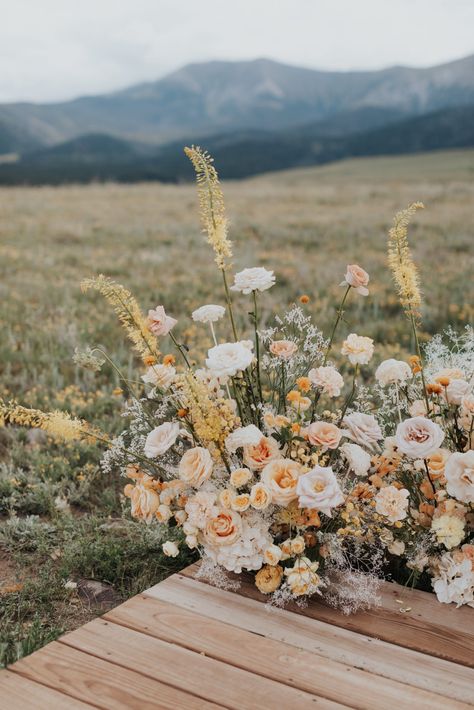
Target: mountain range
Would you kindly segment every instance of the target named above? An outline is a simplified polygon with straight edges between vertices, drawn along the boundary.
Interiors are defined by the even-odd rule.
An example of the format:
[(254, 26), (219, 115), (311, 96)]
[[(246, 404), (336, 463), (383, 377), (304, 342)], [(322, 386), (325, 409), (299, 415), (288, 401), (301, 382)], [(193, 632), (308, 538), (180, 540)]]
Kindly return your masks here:
[(16, 103), (0, 104), (0, 183), (85, 181), (93, 179), (141, 180), (146, 179), (176, 180), (191, 177), (182, 153), (182, 144), (199, 142), (215, 154), (223, 176), (239, 177), (269, 170), (326, 162), (350, 156), (474, 146), (474, 55), (432, 68), (394, 67), (380, 71), (326, 72), (285, 65), (266, 59), (243, 62), (212, 62), (190, 65), (162, 79), (108, 94), (49, 104)]

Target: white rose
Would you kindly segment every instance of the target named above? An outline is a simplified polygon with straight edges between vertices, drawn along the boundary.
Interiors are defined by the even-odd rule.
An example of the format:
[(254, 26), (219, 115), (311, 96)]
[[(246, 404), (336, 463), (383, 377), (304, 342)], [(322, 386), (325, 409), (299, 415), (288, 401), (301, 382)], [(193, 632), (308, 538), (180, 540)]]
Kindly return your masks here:
[(448, 404), (460, 405), (464, 397), (469, 394), (471, 388), (468, 382), (462, 379), (452, 379), (447, 387), (445, 391), (445, 396)]
[(208, 351), (208, 357), (206, 360), (206, 367), (218, 376), (226, 376), (233, 377), (239, 372), (244, 370), (253, 362), (253, 354), (247, 343), (238, 342), (234, 343), (226, 343), (215, 346)]
[(407, 514), (407, 510), (409, 503), (409, 491), (405, 489), (399, 489), (394, 486), (387, 486), (380, 489), (375, 498), (376, 508), (376, 512), (385, 517), (392, 523), (406, 518)]
[(262, 432), (253, 424), (235, 430), (235, 431), (228, 435), (225, 441), (225, 446), (229, 453), (235, 453), (238, 448), (249, 445), (255, 446), (259, 443), (263, 436)]
[(371, 456), (359, 446), (355, 444), (346, 443), (341, 446), (341, 450), (344, 454), (352, 471), (358, 476), (364, 476), (368, 473), (371, 463)]
[(162, 545), (162, 549), (164, 554), (169, 557), (177, 557), (179, 554), (179, 549), (177, 545), (172, 541), (167, 541)]
[(164, 390), (168, 389), (175, 377), (176, 373), (176, 369), (172, 365), (156, 364), (149, 367), (141, 379), (147, 384), (153, 385), (154, 387), (158, 387)]
[(373, 341), (371, 338), (351, 333), (343, 343), (341, 350), (341, 354), (346, 355), (353, 366), (357, 364), (361, 365), (366, 364), (370, 361), (374, 351), (374, 346)]
[(178, 423), (174, 422), (165, 422), (157, 427), (149, 433), (146, 439), (144, 450), (145, 456), (149, 458), (154, 458), (163, 455), (175, 442), (179, 434), (180, 428)]
[(474, 503), (474, 449), (463, 453), (453, 453), (449, 458), (445, 466), (445, 476), (447, 480), (447, 493), (463, 503)]
[(412, 458), (427, 458), (439, 448), (444, 438), (444, 433), (438, 424), (425, 417), (421, 416), (408, 419), (400, 423), (397, 428), (395, 438), (398, 449), (404, 454)]
[(344, 384), (343, 379), (339, 372), (332, 366), (322, 366), (320, 367), (311, 369), (308, 374), (308, 377), (314, 386), (321, 389), (323, 394), (333, 397), (338, 397)]
[(375, 376), (378, 382), (383, 386), (395, 383), (400, 383), (402, 384), (412, 377), (412, 372), (410, 367), (406, 362), (392, 358), (384, 361), (380, 364), (375, 373)]
[(210, 478), (213, 468), (213, 463), (211, 455), (208, 450), (202, 447), (195, 447), (188, 450), (181, 459), (178, 469), (180, 479), (186, 483), (197, 488)]
[(192, 318), (195, 322), (208, 323), (212, 323), (216, 322), (223, 317), (225, 311), (225, 307), (218, 305), (209, 304), (200, 307), (192, 312)]
[(296, 489), (299, 507), (313, 509), (324, 513), (329, 517), (333, 516), (331, 510), (344, 502), (344, 497), (338, 482), (331, 467), (324, 467), (316, 466), (312, 470), (298, 478)]
[(343, 422), (346, 428), (343, 433), (346, 437), (361, 445), (373, 450), (374, 446), (383, 436), (382, 432), (378, 423), (374, 416), (359, 412), (354, 412), (344, 417)]
[(254, 267), (252, 268), (247, 268), (235, 275), (234, 280), (234, 284), (231, 288), (232, 290), (241, 292), (244, 294), (249, 294), (253, 291), (263, 291), (272, 287), (275, 282), (274, 271), (269, 271), (262, 267)]

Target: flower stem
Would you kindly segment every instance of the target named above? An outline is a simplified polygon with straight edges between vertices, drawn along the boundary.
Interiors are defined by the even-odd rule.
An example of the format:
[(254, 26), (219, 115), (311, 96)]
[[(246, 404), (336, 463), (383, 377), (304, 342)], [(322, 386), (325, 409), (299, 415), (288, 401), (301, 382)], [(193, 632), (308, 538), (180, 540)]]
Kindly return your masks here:
[(257, 380), (258, 390), (261, 402), (263, 402), (263, 398), (261, 381), (260, 362), (260, 346), (258, 332), (258, 325), (257, 294), (256, 290), (253, 290), (254, 312), (255, 341), (255, 346), (257, 362)]
[(238, 336), (233, 313), (232, 304), (229, 287), (228, 285), (225, 268), (222, 268), (221, 271), (224, 285), (226, 300), (228, 308), (234, 340), (238, 342)]
[(340, 321), (344, 313), (343, 309), (348, 295), (351, 288), (349, 284), (343, 296), (339, 309), (337, 311), (337, 315), (330, 338), (326, 351), (322, 365), (325, 366), (327, 362), (333, 343), (336, 331)]
[(344, 405), (338, 424), (338, 427), (342, 422), (347, 410), (353, 400), (355, 393), (357, 381), (357, 377), (359, 372), (359, 366), (360, 365), (356, 364), (354, 372), (352, 387), (351, 391)]
[(420, 374), (422, 382), (423, 391), (423, 395), (425, 402), (428, 416), (430, 413), (430, 409), (428, 396), (425, 379), (422, 355), (416, 326), (416, 322), (415, 317), (412, 310), (410, 308), (410, 319), (413, 331), (415, 343), (416, 350), (419, 361), (420, 367)]
[(169, 334), (172, 341), (182, 356), (185, 362), (187, 367), (190, 369), (190, 364), (186, 354), (184, 346), (178, 343), (178, 342), (172, 332), (170, 330)]

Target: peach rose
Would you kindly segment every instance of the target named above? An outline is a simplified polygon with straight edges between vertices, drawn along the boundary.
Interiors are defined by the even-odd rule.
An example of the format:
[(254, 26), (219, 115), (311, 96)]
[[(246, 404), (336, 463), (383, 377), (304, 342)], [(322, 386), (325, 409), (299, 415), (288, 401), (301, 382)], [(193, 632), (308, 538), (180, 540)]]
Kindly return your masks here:
[(366, 271), (356, 264), (350, 264), (352, 265), (347, 265), (344, 283), (354, 288), (356, 292), (366, 297), (369, 293), (367, 286), (369, 282), (369, 275)]
[(330, 397), (338, 397), (344, 384), (343, 378), (335, 368), (331, 366), (319, 366), (321, 367), (311, 369), (308, 374), (308, 377), (314, 386), (321, 389), (322, 393), (327, 395)]
[(342, 431), (334, 424), (322, 421), (312, 422), (304, 431), (304, 435), (312, 446), (322, 446), (324, 452), (328, 449), (336, 449), (338, 446), (342, 436)]
[(235, 511), (222, 509), (213, 517), (207, 521), (204, 535), (208, 544), (213, 545), (231, 545), (239, 538), (242, 528), (242, 520), (239, 514)]
[(210, 478), (213, 468), (213, 463), (211, 455), (208, 450), (202, 447), (195, 447), (188, 450), (183, 456), (179, 464), (179, 477), (186, 483), (197, 488), (201, 486), (204, 482)]
[(270, 345), (269, 349), (272, 354), (284, 360), (288, 360), (296, 353), (298, 349), (297, 345), (293, 341), (287, 340), (281, 340), (277, 341), (273, 341)]
[(148, 310), (148, 322), (150, 331), (155, 335), (167, 335), (176, 324), (178, 320), (166, 315), (164, 307), (160, 305), (153, 310)]
[(264, 565), (257, 573), (255, 579), (255, 583), (259, 591), (265, 594), (269, 594), (275, 591), (280, 586), (283, 576), (283, 568), (279, 565)]
[(127, 484), (124, 489), (124, 494), (131, 499), (131, 516), (137, 518), (142, 519), (147, 523), (151, 522), (160, 505), (160, 500), (159, 495), (155, 489), (154, 480), (146, 474), (143, 474), (135, 485)]
[(351, 332), (343, 343), (341, 350), (341, 354), (345, 355), (353, 365), (359, 364), (360, 365), (367, 364), (370, 360), (374, 351), (373, 339), (365, 336), (360, 336)]
[(280, 456), (280, 452), (278, 442), (272, 437), (265, 437), (263, 436), (258, 444), (254, 445), (247, 445), (243, 447), (243, 458), (244, 464), (254, 471), (260, 471), (266, 466), (268, 462)]
[(272, 497), (270, 489), (262, 483), (260, 482), (252, 486), (250, 493), (250, 502), (253, 508), (257, 510), (263, 510), (267, 508), (272, 501)]
[(302, 473), (302, 468), (299, 463), (290, 459), (281, 458), (267, 464), (263, 470), (262, 475), (262, 483), (268, 487), (271, 492), (273, 502), (285, 507), (293, 500), (297, 497), (296, 488), (299, 477)]
[(274, 566), (278, 564), (281, 559), (282, 555), (281, 549), (276, 545), (272, 544), (265, 550), (264, 555), (264, 559), (267, 564)]

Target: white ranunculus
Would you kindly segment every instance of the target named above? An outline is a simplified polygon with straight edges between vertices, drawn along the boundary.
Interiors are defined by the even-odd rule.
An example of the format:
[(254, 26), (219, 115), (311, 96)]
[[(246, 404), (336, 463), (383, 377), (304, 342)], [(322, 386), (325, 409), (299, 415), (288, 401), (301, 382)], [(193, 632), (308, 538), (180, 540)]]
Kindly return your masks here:
[(274, 271), (269, 271), (262, 267), (254, 267), (252, 268), (247, 268), (235, 275), (234, 280), (234, 284), (231, 288), (232, 290), (241, 292), (244, 294), (249, 294), (253, 291), (263, 291), (272, 287), (275, 282)]
[(333, 509), (344, 502), (344, 497), (336, 477), (331, 467), (326, 467), (316, 466), (306, 474), (301, 475), (298, 479), (296, 487), (296, 491), (298, 498), (298, 504), (300, 508), (309, 508), (324, 513), (331, 518)]
[(447, 387), (445, 391), (445, 396), (448, 404), (460, 405), (464, 397), (469, 394), (471, 388), (470, 384), (466, 381), (462, 379), (452, 379)]
[(233, 343), (226, 343), (215, 346), (208, 351), (208, 356), (206, 360), (206, 367), (218, 376), (226, 376), (233, 377), (239, 372), (245, 370), (253, 361), (253, 354), (247, 343), (239, 342)]
[(257, 445), (264, 435), (255, 425), (251, 424), (251, 425), (237, 429), (227, 436), (225, 442), (225, 446), (229, 453), (235, 453), (238, 448), (248, 445)]
[(314, 386), (321, 389), (322, 393), (327, 395), (330, 397), (338, 397), (344, 384), (343, 379), (339, 372), (332, 366), (319, 366), (321, 367), (311, 369), (308, 374), (308, 377)]
[(147, 436), (144, 449), (145, 456), (149, 458), (154, 458), (163, 454), (174, 444), (179, 434), (180, 428), (178, 422), (166, 422), (153, 429)]
[(403, 361), (391, 358), (382, 362), (377, 369), (375, 373), (375, 376), (378, 382), (383, 386), (396, 383), (402, 384), (412, 377), (412, 371), (409, 365)]
[(225, 307), (219, 305), (209, 304), (208, 305), (204, 305), (197, 309), (192, 312), (192, 318), (195, 322), (208, 323), (212, 323), (216, 322), (222, 318), (225, 312)]
[(341, 446), (341, 450), (344, 454), (352, 471), (358, 476), (364, 476), (368, 473), (371, 463), (371, 456), (357, 444), (346, 443)]
[(449, 495), (464, 503), (474, 503), (474, 450), (470, 450), (464, 453), (452, 453), (445, 466), (445, 476), (447, 480), (446, 488)]
[(172, 365), (156, 364), (149, 367), (146, 372), (142, 377), (143, 382), (165, 390), (172, 384), (176, 374), (176, 370)]
[(372, 450), (379, 440), (383, 438), (383, 434), (377, 421), (373, 415), (358, 412), (354, 412), (344, 417), (343, 422), (346, 428), (342, 431), (344, 435), (355, 442)]
[(418, 416), (406, 420), (400, 423), (397, 428), (395, 437), (398, 450), (407, 456), (414, 458), (426, 458), (433, 454), (440, 447), (444, 437), (444, 433), (440, 426), (426, 417)]
[(363, 365), (368, 363), (373, 355), (374, 349), (373, 339), (365, 336), (360, 336), (351, 332), (343, 343), (341, 350), (341, 354), (347, 356), (352, 365), (357, 365), (355, 364)]

